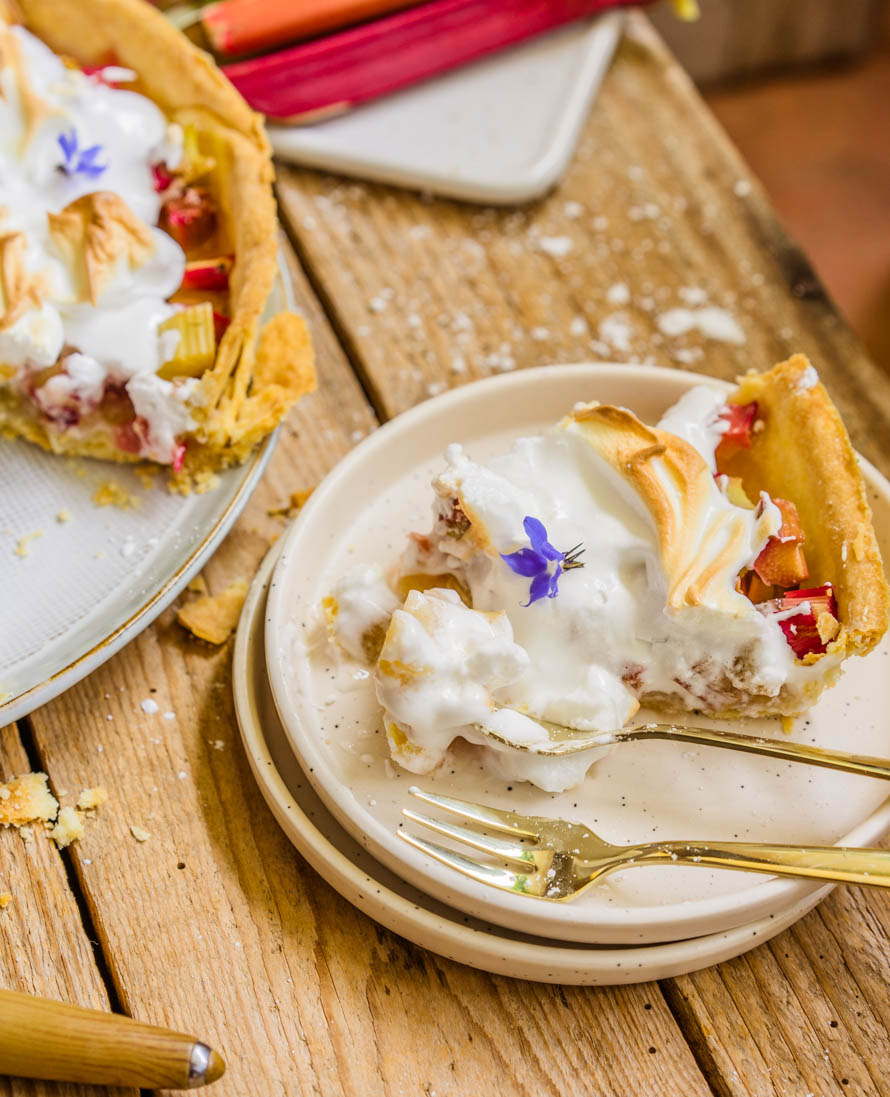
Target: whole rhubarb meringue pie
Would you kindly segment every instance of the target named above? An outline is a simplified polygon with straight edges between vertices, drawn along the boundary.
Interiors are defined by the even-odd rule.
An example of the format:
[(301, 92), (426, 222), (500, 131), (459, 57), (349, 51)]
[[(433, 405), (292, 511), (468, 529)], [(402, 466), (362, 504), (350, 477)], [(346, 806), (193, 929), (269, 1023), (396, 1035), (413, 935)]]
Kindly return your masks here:
[(14, 8), (0, 2), (0, 429), (52, 451), (129, 462), (146, 460), (170, 467), (173, 485), (183, 490), (206, 483), (215, 470), (241, 461), (315, 382), (311, 348), (304, 323), (294, 314), (280, 313), (261, 328), (261, 318), (276, 276), (276, 223), (269, 149), (259, 121), (212, 63), (144, 0), (20, 0)]

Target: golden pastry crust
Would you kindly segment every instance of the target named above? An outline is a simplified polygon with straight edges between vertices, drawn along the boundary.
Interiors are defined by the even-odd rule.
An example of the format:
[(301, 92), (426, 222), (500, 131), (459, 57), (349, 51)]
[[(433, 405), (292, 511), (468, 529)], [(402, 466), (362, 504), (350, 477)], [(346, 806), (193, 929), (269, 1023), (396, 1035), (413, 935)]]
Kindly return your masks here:
[[(746, 492), (754, 499), (762, 488), (774, 497), (789, 499), (796, 505), (806, 537), (805, 549), (810, 571), (810, 585), (832, 582), (835, 591), (841, 630), (827, 652), (866, 655), (882, 637), (888, 625), (888, 588), (862, 475), (846, 429), (827, 392), (805, 355), (796, 355), (768, 371), (744, 375), (727, 402), (741, 405), (757, 402), (760, 427), (753, 430), (750, 450), (739, 450), (725, 462), (724, 472), (742, 479)], [(824, 658), (813, 654), (807, 661)]]
[[(277, 226), (270, 150), (260, 117), (251, 110), (211, 60), (144, 0), (32, 0), (2, 1), (0, 10), (9, 20), (21, 22), (56, 52), (86, 66), (112, 62), (134, 70), (139, 80), (131, 87), (153, 100), (172, 121), (192, 128), (197, 136), (197, 154), (217, 162), (208, 184), (221, 215), (221, 239), (235, 257), (229, 283), (230, 324), (219, 342), (214, 363), (201, 377), (201, 406), (193, 410), (199, 426), (191, 433), (183, 469), (171, 481), (183, 491), (209, 471), (243, 461), (256, 443), (276, 426), (291, 405), (316, 385), (312, 349), (303, 320), (295, 315), (277, 316), (260, 334), (260, 321), (277, 274)], [(56, 452), (68, 452), (125, 462), (141, 459), (118, 449), (112, 436), (74, 440), (50, 429), (37, 413), (0, 407), (6, 430)]]

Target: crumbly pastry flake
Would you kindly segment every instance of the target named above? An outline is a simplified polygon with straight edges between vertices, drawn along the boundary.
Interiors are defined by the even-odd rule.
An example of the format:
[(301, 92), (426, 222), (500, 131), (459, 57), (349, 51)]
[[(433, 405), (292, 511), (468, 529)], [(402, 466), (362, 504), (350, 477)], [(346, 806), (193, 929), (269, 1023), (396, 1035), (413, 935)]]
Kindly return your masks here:
[(248, 590), (248, 584), (243, 580), (239, 579), (232, 582), (216, 595), (202, 595), (178, 608), (176, 614), (178, 622), (195, 636), (215, 645), (223, 645), (237, 625)]

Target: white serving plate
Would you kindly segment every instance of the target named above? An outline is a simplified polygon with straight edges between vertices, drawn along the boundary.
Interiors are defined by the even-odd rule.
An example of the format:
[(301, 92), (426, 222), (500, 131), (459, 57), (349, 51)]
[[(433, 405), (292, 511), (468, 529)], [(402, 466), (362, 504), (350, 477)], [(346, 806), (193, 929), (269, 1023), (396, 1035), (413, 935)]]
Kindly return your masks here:
[[(248, 501), (275, 447), (276, 431), (243, 466), (223, 471), (218, 485), (209, 492), (185, 497), (168, 492), (161, 472), (148, 489), (126, 465), (54, 456), (27, 442), (0, 439), (0, 645), (0, 727), (33, 711), (87, 675), (147, 627), (210, 558)], [(112, 480), (140, 501), (136, 509), (98, 508), (91, 500), (98, 486)], [(265, 316), (294, 307), (287, 269), (279, 259), (279, 274)], [(39, 531), (40, 535), (30, 542), (26, 558), (15, 555), (17, 543)], [(56, 515), (67, 510), (71, 520), (59, 523)]]
[(268, 125), (268, 132), (275, 154), (282, 159), (308, 166), (478, 202), (518, 203), (542, 196), (561, 176), (567, 166), (590, 107), (620, 37), (623, 20), (622, 12), (611, 12), (595, 19), (578, 22), (363, 106), (343, 116), (306, 126)]
[(772, 937), (797, 920), (831, 890), (830, 886), (817, 889), (779, 913), (727, 931), (673, 943), (632, 947), (594, 947), (544, 939), (499, 928), (439, 903), (383, 867), (336, 822), (299, 766), (277, 714), (268, 679), (264, 643), (264, 618), (268, 585), (281, 548), (280, 542), (269, 552), (252, 585), (240, 619), (233, 659), (233, 683), (237, 717), (249, 763), (265, 800), (290, 841), (314, 869), (347, 900), (388, 929), (437, 954), (496, 974), (538, 981), (582, 985), (619, 985), (673, 977), (727, 960)]
[[(397, 558), (409, 530), (429, 528), (430, 478), (442, 465), (441, 453), (450, 441), (462, 441), (472, 456), (485, 460), (519, 435), (533, 433), (553, 423), (578, 400), (595, 400), (629, 406), (652, 422), (701, 376), (651, 367), (580, 364), (525, 371), (473, 384), (429, 401), (378, 430), (351, 453), (319, 487), (286, 537), (269, 596), (266, 639), (268, 669), (277, 708), (300, 764), (337, 820), (385, 866), (445, 903), (491, 922), (547, 937), (603, 944), (646, 944), (718, 932), (779, 912), (813, 892), (814, 884), (692, 866), (645, 867), (614, 874), (570, 903), (537, 902), (491, 889), (435, 863), (397, 838), (410, 785), (533, 814), (578, 819), (615, 843), (660, 839), (873, 843), (890, 825), (886, 786), (880, 781), (715, 749), (659, 741), (625, 745), (598, 763), (580, 787), (555, 796), (523, 784), (507, 785), (481, 771), (471, 747), (458, 751), (453, 763), (422, 779), (391, 765), (371, 682), (353, 680), (354, 666), (336, 657), (318, 624), (320, 599), (351, 563), (370, 561), (387, 567)], [(794, 728), (794, 738), (872, 755), (890, 756), (890, 649), (886, 638), (870, 657), (850, 660), (841, 682)], [(890, 486), (864, 462), (880, 540), (890, 550)], [(782, 737), (779, 720), (744, 721), (748, 733)]]

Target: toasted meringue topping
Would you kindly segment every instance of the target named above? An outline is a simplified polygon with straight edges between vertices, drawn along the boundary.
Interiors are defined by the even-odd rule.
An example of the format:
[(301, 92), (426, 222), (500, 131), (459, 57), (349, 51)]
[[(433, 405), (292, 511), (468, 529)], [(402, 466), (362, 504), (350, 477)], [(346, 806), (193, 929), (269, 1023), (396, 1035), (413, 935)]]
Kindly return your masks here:
[(57, 213), (49, 212), (47, 216), (50, 236), (56, 248), (66, 261), (74, 284), (76, 302), (88, 300), (96, 306), (103, 290), (113, 278), (118, 267), (124, 262), (130, 270), (142, 266), (154, 250), (154, 242), (150, 228), (137, 218), (119, 195), (108, 192), (97, 192), (84, 195), (70, 203)]
[(27, 245), (25, 234), (21, 232), (14, 232), (0, 236), (0, 309), (0, 329), (10, 328), (19, 321), (29, 309), (38, 309), (42, 306), (40, 280), (28, 273), (25, 263), (25, 256)]
[(661, 566), (668, 583), (667, 606), (673, 610), (696, 605), (720, 609), (737, 616), (749, 616), (755, 612), (750, 601), (734, 588), (741, 569), (750, 566), (764, 544), (781, 526), (781, 513), (768, 499), (752, 513), (733, 504), (719, 488), (705, 459), (692, 445), (668, 431), (647, 427), (627, 409), (591, 405), (575, 410), (560, 428), (580, 435), (626, 481), (640, 499), (654, 521), (659, 542)]

